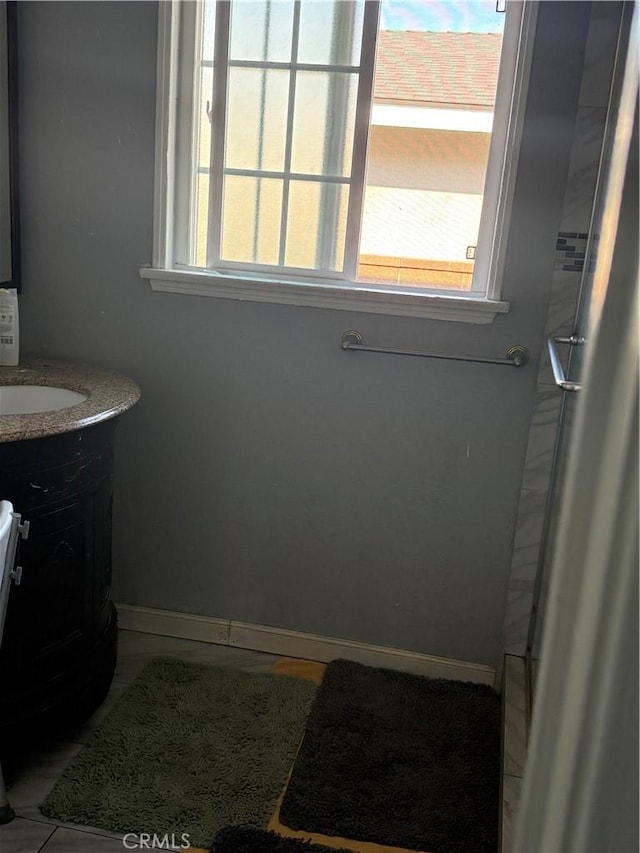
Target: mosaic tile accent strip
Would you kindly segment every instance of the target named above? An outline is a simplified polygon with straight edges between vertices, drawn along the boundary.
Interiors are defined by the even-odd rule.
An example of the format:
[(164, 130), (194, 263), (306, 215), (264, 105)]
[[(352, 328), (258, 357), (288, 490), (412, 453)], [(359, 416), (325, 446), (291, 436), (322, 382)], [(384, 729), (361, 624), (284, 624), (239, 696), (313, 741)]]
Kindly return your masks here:
[(558, 270), (582, 272), (584, 265), (586, 249), (588, 238), (588, 233), (582, 232), (559, 232), (557, 237), (554, 270)]

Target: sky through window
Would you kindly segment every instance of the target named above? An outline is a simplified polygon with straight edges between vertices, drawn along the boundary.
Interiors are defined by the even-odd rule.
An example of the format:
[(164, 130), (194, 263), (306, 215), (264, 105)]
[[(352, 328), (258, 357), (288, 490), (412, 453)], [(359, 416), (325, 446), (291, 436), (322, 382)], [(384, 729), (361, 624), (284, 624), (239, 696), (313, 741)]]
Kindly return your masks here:
[(436, 0), (383, 0), (381, 7), (381, 30), (409, 30), (447, 32), (503, 33), (505, 15), (496, 11), (496, 0), (458, 0), (454, 2), (440, 2)]

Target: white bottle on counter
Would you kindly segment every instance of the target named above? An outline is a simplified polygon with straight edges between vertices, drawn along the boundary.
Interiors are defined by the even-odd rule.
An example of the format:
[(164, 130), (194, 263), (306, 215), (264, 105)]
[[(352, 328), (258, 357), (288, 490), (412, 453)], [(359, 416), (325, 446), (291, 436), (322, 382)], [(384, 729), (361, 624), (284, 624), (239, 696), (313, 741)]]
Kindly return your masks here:
[(0, 288), (0, 366), (14, 366), (19, 364), (19, 320), (17, 290)]

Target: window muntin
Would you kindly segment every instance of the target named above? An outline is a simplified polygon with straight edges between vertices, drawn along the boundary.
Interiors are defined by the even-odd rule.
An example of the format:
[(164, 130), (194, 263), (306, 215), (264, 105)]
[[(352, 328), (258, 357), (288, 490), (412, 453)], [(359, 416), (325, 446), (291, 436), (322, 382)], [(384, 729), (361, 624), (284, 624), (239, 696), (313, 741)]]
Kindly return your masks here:
[[(370, 282), (383, 281), (387, 291), (388, 280), (366, 272), (363, 255), (358, 259), (360, 236), (366, 237), (366, 218), (361, 222), (367, 135), (372, 104), (373, 52), (376, 25), (367, 24), (367, 12), (378, 4), (304, 0), (292, 3), (278, 2), (280, 35), (272, 49), (273, 20), (262, 19), (262, 40), (233, 40), (233, 7), (242, 7), (244, 15), (266, 9), (264, 3), (229, 2), (182, 4), (182, 58), (180, 70), (175, 187), (175, 216), (168, 210), (167, 223), (172, 230), (174, 253), (167, 238), (164, 268), (226, 271), (231, 275), (278, 280), (342, 281), (342, 287), (357, 281), (359, 259), (361, 276)], [(283, 83), (264, 86), (264, 110), (259, 108), (247, 116), (234, 119), (232, 104), (229, 113), (226, 96), (233, 72), (263, 72), (267, 83), (276, 71), (289, 80), (288, 104), (295, 103), (296, 80), (308, 72), (319, 75), (314, 80), (315, 96), (330, 73), (334, 92), (346, 89), (339, 81), (356, 76), (359, 82), (356, 106), (337, 112), (354, 116), (353, 144), (349, 146), (349, 126), (343, 151), (335, 142), (336, 115), (330, 114), (332, 147), (327, 158), (321, 133), (311, 143), (299, 138), (297, 166), (311, 171), (293, 172), (295, 109), (288, 109), (284, 169), (261, 169), (255, 155), (249, 168), (232, 164), (239, 151), (219, 139), (242, 125), (264, 126), (259, 116), (272, 111), (265, 106), (282, 97)], [(320, 9), (349, 9), (362, 8), (362, 30), (357, 20), (351, 30), (363, 36), (332, 48), (324, 30), (325, 44), (314, 44), (308, 36), (305, 57), (318, 62), (281, 61), (287, 49), (293, 51), (297, 20), (297, 41), (300, 46), (307, 6), (317, 15)], [(448, 281), (435, 281), (410, 258), (402, 257), (409, 262), (398, 280), (398, 292), (460, 292), (460, 283), (455, 281), (456, 263), (448, 261)], [(494, 163), (491, 210), (483, 209), (485, 238), (496, 236), (490, 220), (495, 220), (502, 153), (498, 150)], [(276, 139), (282, 152), (282, 129), (271, 127), (260, 142), (263, 156), (277, 153)], [(386, 105), (373, 102), (372, 134), (396, 124), (379, 111)], [(474, 283), (472, 297), (495, 297), (493, 286), (488, 292), (485, 260), (482, 280)], [(519, 28), (511, 26), (511, 67), (506, 69), (507, 76), (513, 73)], [(506, 118), (504, 102), (499, 138), (494, 134), (491, 147), (504, 148)], [(491, 253), (491, 239), (479, 240), (478, 255)], [(361, 59), (361, 65), (342, 66), (335, 63), (335, 58)], [(486, 133), (486, 115), (474, 114), (473, 120), (483, 126), (477, 133)], [(506, 89), (503, 82), (502, 102), (511, 100), (511, 79)], [(327, 116), (327, 96), (324, 108), (316, 111), (315, 121)], [(250, 211), (259, 211), (249, 226), (245, 220)], [(185, 127), (191, 121), (192, 134), (187, 145)], [(291, 41), (284, 37), (285, 23), (291, 26)], [(352, 174), (344, 174), (352, 150)], [(280, 230), (267, 220), (280, 217)], [(259, 58), (233, 59), (231, 53)], [(189, 8), (190, 22), (184, 25), (185, 8)], [(192, 39), (191, 57), (183, 47)], [(294, 246), (290, 241), (296, 239), (309, 242)], [(289, 223), (289, 213), (293, 208), (297, 216)], [(451, 121), (451, 111), (438, 121)], [(211, 137), (211, 120), (218, 131)], [(189, 85), (194, 96), (188, 104)]]
[(365, 18), (371, 19), (367, 30), (373, 31), (379, 5), (361, 0), (326, 2), (206, 2), (199, 6), (203, 25), (196, 45), (194, 77), (200, 82), (197, 156), (190, 180), (192, 227), (184, 261), (187, 266), (268, 271), (275, 269), (319, 271), (330, 276), (353, 277), (357, 263), (357, 243), (346, 236), (359, 228), (361, 188), (352, 193), (354, 149), (363, 161), (367, 131), (365, 122), (356, 122), (359, 104), (367, 106), (371, 83), (361, 78), (372, 75), (374, 42), (368, 43), (369, 62), (361, 62)]

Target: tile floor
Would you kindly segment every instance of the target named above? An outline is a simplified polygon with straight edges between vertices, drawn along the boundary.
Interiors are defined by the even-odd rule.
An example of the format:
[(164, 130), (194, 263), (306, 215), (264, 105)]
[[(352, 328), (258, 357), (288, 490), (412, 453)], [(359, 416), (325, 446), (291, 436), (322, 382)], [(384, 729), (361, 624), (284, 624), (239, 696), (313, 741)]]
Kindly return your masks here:
[[(121, 694), (143, 668), (153, 657), (164, 654), (190, 661), (235, 667), (249, 671), (271, 671), (276, 662), (283, 659), (274, 655), (187, 640), (121, 630), (118, 663), (109, 695), (103, 704), (85, 724), (60, 733), (55, 741), (40, 743), (29, 753), (23, 756), (8, 793), (11, 804), (18, 817), (11, 823), (0, 827), (0, 853), (124, 853), (122, 835), (104, 829), (67, 824), (42, 816), (38, 807), (70, 759), (78, 752)], [(505, 805), (505, 824), (510, 825), (511, 811), (517, 807), (517, 791), (507, 786), (503, 794)], [(503, 853), (510, 852), (510, 833), (507, 828), (503, 842)], [(371, 844), (371, 849), (390, 850)], [(512, 776), (508, 781), (520, 782)]]
[(123, 853), (122, 835), (102, 829), (66, 824), (44, 816), (39, 812), (38, 807), (68, 762), (80, 749), (120, 695), (143, 668), (153, 657), (164, 654), (190, 661), (234, 667), (250, 671), (270, 671), (279, 658), (273, 655), (191, 641), (121, 630), (118, 663), (109, 695), (97, 712), (83, 725), (61, 733), (58, 740), (36, 746), (32, 753), (24, 755), (8, 793), (11, 805), (18, 816), (11, 823), (0, 827), (0, 853), (108, 853)]

